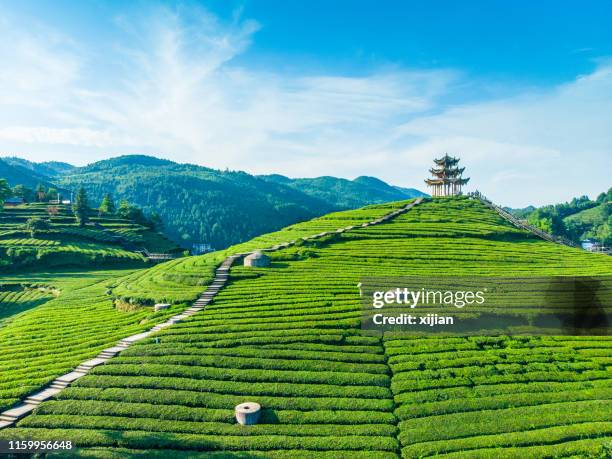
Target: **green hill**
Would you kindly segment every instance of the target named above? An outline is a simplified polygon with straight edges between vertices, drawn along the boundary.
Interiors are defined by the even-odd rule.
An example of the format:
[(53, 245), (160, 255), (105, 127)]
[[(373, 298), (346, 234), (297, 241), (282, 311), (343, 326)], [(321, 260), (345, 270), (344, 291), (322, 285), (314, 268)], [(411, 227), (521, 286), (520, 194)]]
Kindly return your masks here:
[(262, 179), (285, 185), (322, 200), (326, 202), (333, 203), (336, 208), (354, 208), (363, 206), (368, 204), (381, 203), (411, 198), (426, 195), (414, 189), (403, 189), (391, 186), (384, 182), (373, 177), (360, 177), (350, 180), (327, 176), (323, 177), (292, 179), (279, 174), (258, 176)]
[(609, 246), (612, 242), (612, 202), (608, 201), (600, 204), (595, 207), (589, 208), (564, 218), (564, 223), (578, 239), (582, 240), (587, 239), (594, 239), (601, 242), (605, 245)]
[(5, 178), (11, 187), (20, 184), (30, 188), (34, 188), (38, 185), (41, 184), (47, 187), (52, 186), (50, 177), (41, 174), (17, 164), (9, 163), (5, 158), (0, 160), (0, 178)]
[(322, 177), (310, 179), (292, 179), (279, 175), (253, 176), (243, 172), (223, 171), (187, 164), (178, 164), (168, 160), (142, 155), (127, 155), (100, 161), (81, 168), (54, 161), (36, 163), (16, 157), (5, 157), (0, 160), (0, 177), (6, 178), (11, 186), (21, 184), (32, 190), (40, 184), (48, 188), (58, 188), (64, 197), (72, 196), (81, 185), (85, 187), (93, 202), (99, 203), (107, 192), (118, 201), (125, 199), (143, 209), (146, 214), (158, 213), (164, 223), (167, 236), (184, 247), (190, 248), (192, 244), (206, 243), (220, 249), (281, 228), (299, 221), (304, 221), (332, 211), (359, 207), (370, 204), (387, 202), (425, 195), (417, 190), (391, 186), (374, 177), (359, 177), (352, 181), (333, 177)]
[(602, 206), (598, 206), (588, 209), (584, 210), (569, 216), (564, 219), (567, 222), (582, 222), (590, 224), (601, 224), (606, 220), (606, 216), (604, 216), (603, 208)]
[(607, 246), (612, 245), (612, 187), (606, 191), (599, 194), (595, 200), (591, 200), (588, 196), (577, 197), (568, 202), (536, 208), (531, 206), (521, 209), (506, 209), (517, 217), (528, 220), (531, 224), (555, 235), (567, 238), (577, 243), (585, 239), (593, 239)]
[(1, 160), (13, 166), (17, 166), (29, 170), (42, 177), (53, 178), (66, 173), (74, 169), (76, 167), (65, 162), (49, 161), (37, 163), (16, 157), (5, 157)]
[[(86, 288), (92, 298), (88, 306), (76, 304), (76, 296), (50, 300), (0, 328), (0, 399), (6, 406), (87, 355), (91, 357), (117, 339), (116, 329), (128, 326), (133, 333), (159, 321), (147, 306), (124, 312), (112, 309), (113, 291), (174, 296), (177, 309), (203, 289), (193, 284), (198, 271), (204, 282), (224, 255), (348, 226), (356, 228), (273, 252), (270, 268), (232, 267), (229, 281), (206, 310), (137, 343), (83, 377), (19, 422), (17, 427), (0, 431), (0, 438), (70, 439), (87, 448), (79, 454), (89, 457), (193, 457), (197, 451), (211, 457), (340, 458), (447, 457), (605, 457), (604, 445), (612, 434), (612, 374), (609, 370), (612, 342), (606, 337), (551, 336), (431, 337), (366, 336), (360, 330), (360, 299), (357, 284), (363, 276), (425, 275), (522, 276), (565, 275), (612, 275), (612, 258), (543, 241), (511, 225), (480, 202), (464, 198), (436, 198), (377, 226), (362, 227), (360, 223), (380, 218), (406, 203), (392, 203), (336, 214), (302, 223), (218, 253), (187, 258), (132, 273), (123, 279)], [(233, 420), (233, 406), (244, 401), (260, 402), (265, 411), (258, 426), (240, 427)], [(70, 346), (58, 347), (56, 336), (71, 338)], [(104, 333), (99, 313), (113, 332)], [(51, 314), (61, 309), (61, 321)], [(16, 365), (27, 358), (28, 366)]]
[[(78, 225), (70, 207), (66, 205), (50, 205), (46, 203), (34, 203), (5, 208), (0, 214), (0, 271), (12, 271), (28, 269), (47, 269), (59, 266), (80, 266), (90, 268), (115, 265), (124, 268), (128, 266), (143, 266), (146, 261), (142, 254), (135, 251), (146, 249), (150, 252), (167, 252), (178, 249), (176, 245), (160, 234), (137, 223), (111, 215), (99, 216), (92, 210), (89, 224), (83, 227)], [(47, 223), (47, 227), (36, 231), (34, 235), (26, 227), (29, 219), (36, 219)]]
[(178, 164), (157, 158), (138, 156), (127, 156), (99, 162), (83, 168), (76, 169), (61, 179), (60, 185), (75, 189), (81, 185), (85, 187), (93, 202), (99, 202), (105, 193), (111, 193), (117, 200), (124, 199), (139, 206), (146, 212), (158, 211), (165, 224), (166, 235), (187, 247), (196, 242), (207, 242), (218, 248), (256, 236), (300, 220), (305, 220), (332, 210), (333, 206), (282, 185), (266, 182), (242, 172), (219, 171), (198, 166)]

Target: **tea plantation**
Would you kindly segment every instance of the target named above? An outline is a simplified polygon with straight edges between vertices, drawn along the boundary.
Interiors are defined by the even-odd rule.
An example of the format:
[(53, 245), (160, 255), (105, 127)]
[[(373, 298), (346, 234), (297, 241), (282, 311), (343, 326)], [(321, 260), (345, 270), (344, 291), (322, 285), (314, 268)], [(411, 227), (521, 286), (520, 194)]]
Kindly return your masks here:
[(223, 251), (215, 252), (201, 256), (187, 257), (158, 265), (151, 269), (138, 272), (126, 279), (122, 279), (113, 286), (113, 295), (126, 301), (136, 303), (169, 302), (176, 303), (194, 301), (204, 288), (212, 279), (215, 267), (228, 255), (263, 248), (290, 241), (294, 241), (326, 231), (333, 231), (353, 225), (360, 225), (389, 213), (406, 205), (408, 201), (374, 205), (356, 210), (332, 213), (309, 221), (295, 224), (278, 231), (260, 236), (250, 241), (233, 246)]
[[(78, 453), (84, 457), (160, 457), (382, 458), (443, 456), (448, 457), (606, 457), (610, 450), (612, 399), (612, 341), (604, 337), (533, 337), (529, 336), (401, 338), (390, 333), (383, 338), (361, 334), (358, 283), (363, 276), (456, 275), (540, 276), (545, 275), (612, 275), (612, 258), (546, 242), (515, 228), (478, 201), (455, 197), (430, 200), (383, 224), (349, 231), (273, 252), (271, 268), (232, 267), (230, 281), (203, 312), (139, 342), (79, 380), (10, 429), (0, 430), (0, 438), (70, 439), (85, 447)], [(112, 337), (126, 336), (144, 320), (154, 320), (142, 309), (126, 313), (122, 321), (100, 299), (101, 284), (93, 282), (60, 311), (44, 310), (55, 299), (22, 314), (25, 329), (56, 319), (57, 325), (23, 339), (6, 327), (0, 329), (1, 370), (0, 397), (5, 403), (23, 395), (19, 388), (40, 386), (59, 366), (85, 359), (88, 348), (98, 350)], [(150, 270), (134, 272), (111, 286), (113, 291), (147, 300), (158, 296), (171, 297), (178, 303), (192, 299), (203, 289), (196, 280), (198, 270), (212, 272), (219, 253), (162, 264)], [(333, 215), (295, 226), (230, 249), (226, 253), (260, 247), (377, 218), (406, 203), (397, 203)], [(258, 426), (238, 426), (233, 419), (233, 406), (246, 400), (260, 403), (265, 410)], [(76, 321), (64, 323), (79, 299), (85, 315), (101, 315), (88, 321), (89, 328), (78, 327)], [(64, 339), (63, 362), (42, 350), (52, 345), (51, 331)], [(24, 358), (37, 363), (39, 371), (24, 370)], [(114, 326), (102, 326), (107, 314)], [(82, 299), (85, 291), (93, 300)]]
[[(52, 268), (58, 266), (85, 266), (89, 268), (103, 266), (144, 266), (145, 258), (135, 250), (147, 249), (152, 252), (164, 252), (177, 249), (176, 245), (155, 231), (125, 219), (114, 216), (92, 216), (88, 225), (79, 227), (69, 205), (49, 205), (45, 203), (34, 203), (11, 207), (7, 207), (0, 212), (0, 269), (4, 270)], [(33, 234), (26, 228), (29, 219), (37, 219), (48, 223), (46, 228), (38, 230)]]

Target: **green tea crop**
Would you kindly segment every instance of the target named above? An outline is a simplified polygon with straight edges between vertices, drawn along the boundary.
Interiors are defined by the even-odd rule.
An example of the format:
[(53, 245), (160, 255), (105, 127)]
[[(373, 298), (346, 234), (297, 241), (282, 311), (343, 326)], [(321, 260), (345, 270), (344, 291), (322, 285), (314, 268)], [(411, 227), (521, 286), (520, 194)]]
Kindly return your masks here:
[[(164, 252), (178, 249), (176, 245), (155, 231), (127, 220), (116, 217), (91, 217), (92, 223), (85, 227), (78, 227), (68, 205), (50, 205), (35, 203), (5, 209), (0, 214), (0, 270), (14, 272), (18, 270), (47, 269), (59, 266), (68, 266), (101, 267), (118, 266), (122, 268), (144, 266), (146, 260), (136, 249), (147, 249), (152, 252)], [(31, 218), (37, 218), (48, 222), (48, 228), (32, 234), (26, 229), (26, 222)]]
[[(612, 258), (543, 241), (514, 227), (476, 200), (456, 197), (430, 200), (381, 225), (361, 227), (360, 222), (376, 219), (404, 203), (377, 206), (316, 219), (229, 249), (226, 253), (249, 250), (349, 226), (358, 227), (269, 253), (272, 259), (270, 268), (232, 267), (229, 282), (204, 311), (135, 344), (66, 389), (19, 422), (17, 427), (0, 431), (0, 438), (71, 439), (85, 448), (80, 454), (91, 457), (143, 455), (150, 457), (189, 457), (197, 452), (219, 457), (389, 458), (438, 456), (459, 457), (542, 457), (559, 455), (604, 457), (604, 444), (611, 437), (612, 340), (600, 337), (546, 337), (522, 336), (405, 338), (390, 334), (383, 337), (363, 335), (359, 329), (361, 312), (358, 284), (362, 276), (447, 275), (539, 276), (544, 275), (612, 275)], [(113, 282), (112, 290), (128, 297), (192, 299), (213, 270), (219, 253), (162, 264)], [(233, 419), (233, 406), (246, 401), (260, 402), (264, 412), (258, 426), (239, 426)], [(80, 350), (102, 345), (101, 332), (66, 327), (56, 329)], [(23, 363), (2, 371), (16, 385), (40, 385), (39, 373), (21, 374)], [(117, 323), (136, 329), (143, 312)], [(40, 352), (39, 334), (27, 343), (33, 353)], [(106, 307), (91, 300), (88, 310), (99, 313)], [(119, 336), (116, 324), (106, 337)], [(21, 395), (9, 391), (6, 399)], [(8, 346), (2, 355), (14, 353)]]
[(109, 278), (128, 275), (132, 272), (128, 270), (96, 271), (81, 271), (77, 270), (3, 276), (0, 285), (0, 411), (8, 408), (21, 398), (60, 375), (68, 372), (83, 361), (93, 357), (102, 349), (113, 345), (121, 338), (147, 329), (176, 312), (181, 305), (156, 313), (150, 308), (137, 308), (131, 311), (118, 311), (107, 291)]

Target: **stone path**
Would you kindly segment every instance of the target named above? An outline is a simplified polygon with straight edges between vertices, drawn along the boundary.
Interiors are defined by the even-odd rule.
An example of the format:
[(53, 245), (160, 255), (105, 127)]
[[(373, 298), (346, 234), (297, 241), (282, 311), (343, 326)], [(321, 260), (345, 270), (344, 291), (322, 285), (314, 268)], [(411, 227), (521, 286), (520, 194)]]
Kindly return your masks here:
[[(32, 412), (40, 404), (56, 395), (73, 382), (85, 375), (93, 368), (106, 362), (135, 342), (146, 338), (156, 332), (183, 320), (203, 310), (213, 299), (228, 280), (230, 268), (235, 261), (256, 251), (235, 254), (227, 257), (217, 269), (213, 281), (192, 305), (191, 307), (146, 331), (122, 339), (116, 345), (103, 350), (94, 358), (82, 363), (72, 371), (55, 379), (41, 390), (27, 397), (23, 402), (12, 408), (0, 413), (0, 429), (11, 426), (18, 420)], [(424, 198), (418, 198), (405, 206), (370, 222), (366, 222), (362, 224), (349, 226), (332, 231), (322, 232), (313, 236), (303, 237), (302, 240), (307, 241), (315, 240), (331, 234), (341, 233), (359, 228), (372, 226), (386, 222), (408, 211), (413, 207), (423, 202)], [(290, 241), (272, 246), (260, 251), (277, 251), (295, 245), (297, 241)]]
[(575, 243), (568, 239), (550, 234), (532, 225), (527, 222), (516, 217), (506, 210), (495, 204), (480, 193), (474, 194), (476, 193), (468, 195), (472, 198), (477, 199), (486, 206), (495, 211), (503, 218), (520, 229), (530, 232), (547, 241), (575, 248), (580, 247)]

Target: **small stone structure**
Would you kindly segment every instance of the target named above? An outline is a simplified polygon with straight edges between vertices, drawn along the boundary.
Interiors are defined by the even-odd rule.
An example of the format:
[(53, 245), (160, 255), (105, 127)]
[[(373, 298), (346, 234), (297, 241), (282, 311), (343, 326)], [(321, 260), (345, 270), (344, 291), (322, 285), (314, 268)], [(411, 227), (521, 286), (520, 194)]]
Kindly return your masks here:
[(260, 251), (257, 251), (249, 255), (244, 258), (244, 266), (251, 267), (270, 267), (270, 257), (264, 254)]
[(172, 305), (165, 303), (159, 303), (154, 305), (154, 311), (157, 312), (161, 310), (167, 309)]
[(240, 404), (235, 407), (235, 414), (237, 422), (242, 425), (253, 425), (257, 423), (259, 419), (261, 411), (261, 407), (260, 404), (253, 402), (246, 402), (241, 404)]

